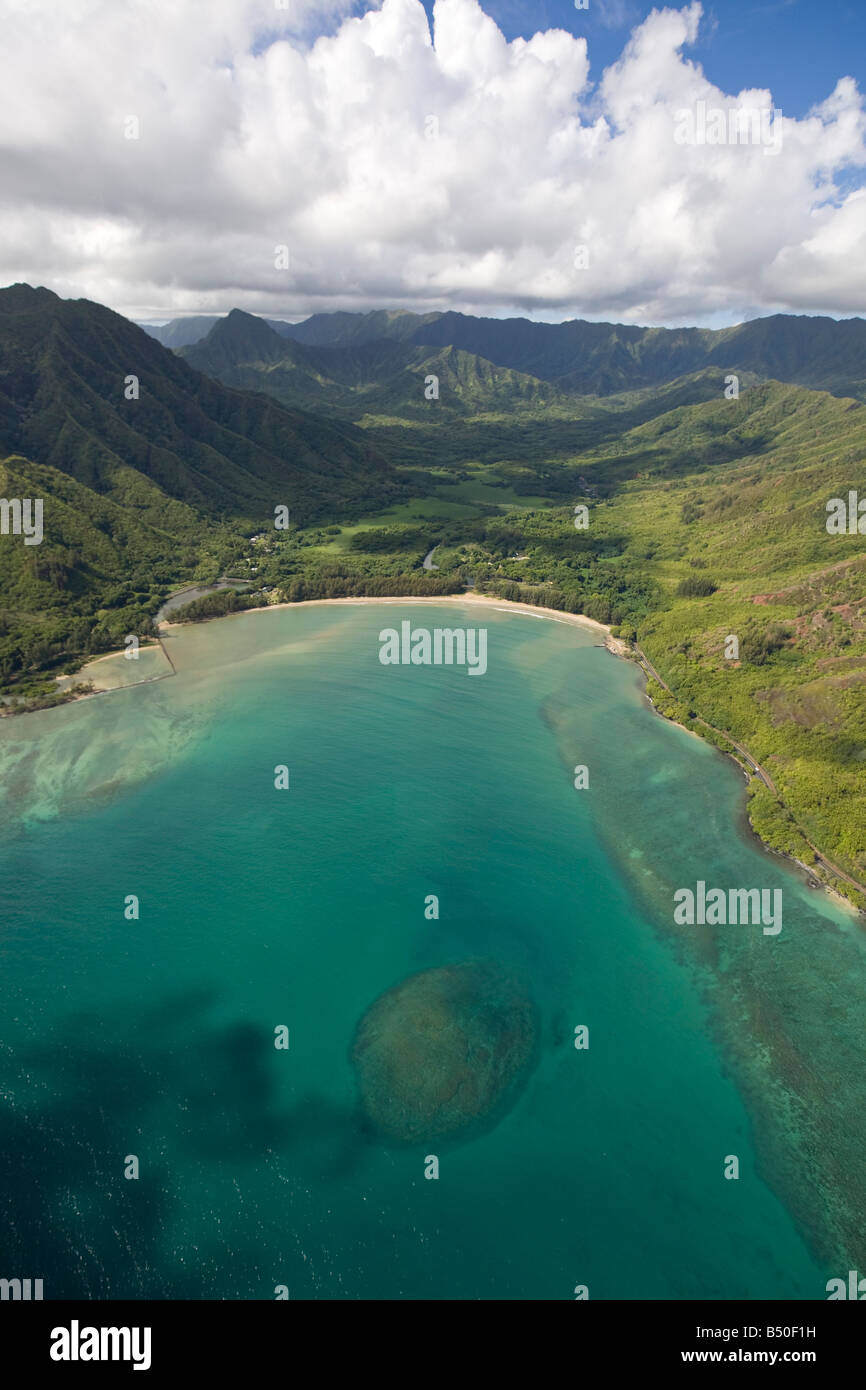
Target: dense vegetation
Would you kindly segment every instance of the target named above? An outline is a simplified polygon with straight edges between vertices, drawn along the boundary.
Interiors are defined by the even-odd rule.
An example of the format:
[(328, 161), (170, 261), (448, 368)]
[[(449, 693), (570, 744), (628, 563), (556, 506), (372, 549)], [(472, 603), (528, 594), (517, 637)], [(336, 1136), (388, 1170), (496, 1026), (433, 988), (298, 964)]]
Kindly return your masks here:
[[(459, 315), (324, 315), (300, 325), (268, 324), (238, 311), (210, 326), (206, 337), (177, 356), (109, 311), (18, 287), (0, 294), (0, 442), (2, 495), (50, 498), (43, 545), (26, 549), (18, 537), (1, 537), (0, 672), (9, 695), (44, 699), (57, 669), (119, 643), (129, 630), (144, 636), (168, 591), (226, 573), (250, 583), (247, 593), (223, 590), (190, 604), (180, 618), (194, 620), (270, 602), (346, 596), (460, 593), (466, 587), (593, 616), (639, 646), (665, 683), (649, 687), (658, 707), (729, 751), (743, 744), (776, 788), (752, 779), (752, 822), (771, 845), (812, 865), (816, 847), (860, 883), (866, 881), (866, 557), (861, 536), (827, 534), (826, 503), (855, 489), (866, 498), (866, 410), (855, 398), (866, 391), (866, 324), (776, 317), (718, 333), (471, 320)], [(117, 389), (129, 371), (143, 380), (135, 413)], [(284, 500), (292, 510), (289, 530), (274, 529), (273, 505)], [(739, 374), (740, 398), (725, 398), (725, 375)], [(575, 525), (577, 506), (587, 507), (588, 525)], [(435, 571), (421, 568), (433, 546)]]
[(198, 374), (126, 319), (88, 301), (62, 301), (48, 291), (16, 286), (0, 292), (0, 497), (44, 499), (44, 537), (40, 545), (26, 546), (22, 537), (0, 534), (0, 681), (19, 699), (45, 697), (54, 672), (86, 655), (116, 647), (128, 632), (146, 636), (162, 597), (185, 581), (214, 579), (246, 555), (251, 531), (274, 526), (275, 506), (288, 506), (295, 525), (350, 509), (353, 515), (406, 495), (407, 485), (358, 428), (282, 407), (265, 397), (235, 392)]
[[(558, 324), (543, 324), (524, 319), (483, 319), (454, 312), (418, 314), (406, 312), (375, 311), (365, 314), (340, 313), (318, 314), (299, 324), (271, 322), (276, 333), (312, 348), (362, 348), (373, 343), (458, 349), (493, 364), (555, 384), (560, 390), (589, 396), (657, 387), (706, 368), (748, 373), (863, 399), (866, 388), (866, 323), (860, 319), (840, 321), (812, 316), (774, 315), (721, 330), (651, 328), (574, 320)], [(169, 346), (195, 342), (207, 332), (213, 320), (179, 320), (154, 331)]]

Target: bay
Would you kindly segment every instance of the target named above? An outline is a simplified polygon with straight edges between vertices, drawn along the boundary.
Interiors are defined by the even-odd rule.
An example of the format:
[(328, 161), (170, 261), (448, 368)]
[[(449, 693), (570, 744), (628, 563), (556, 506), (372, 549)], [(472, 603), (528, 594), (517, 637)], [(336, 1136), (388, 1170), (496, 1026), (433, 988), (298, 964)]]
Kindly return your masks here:
[[(570, 1299), (582, 1284), (593, 1298), (814, 1298), (855, 1259), (864, 1203), (862, 1034), (864, 936), (856, 919), (768, 854), (742, 830), (743, 779), (731, 762), (649, 711), (634, 667), (605, 651), (590, 631), (500, 609), (402, 603), (273, 609), (167, 632), (177, 676), (3, 723), (1, 733), (3, 1182), (0, 1186), (1, 1275), (44, 1278), (46, 1297), (273, 1298), (281, 1285), (296, 1299)], [(539, 1054), (511, 1108), (471, 1135), (401, 1147), (380, 1141), (362, 1118), (350, 1054), (357, 1023), (379, 995), (415, 971), (483, 957), (519, 973), (539, 1011)], [(699, 880), (725, 887), (783, 888), (785, 927), (776, 939), (754, 926), (675, 928), (672, 892)], [(378, 632), (407, 618), (419, 627), (486, 626), (489, 668), (381, 666)], [(588, 767), (589, 787), (574, 789), (574, 766)], [(274, 1049), (277, 1026), (289, 1028), (289, 1050)], [(439, 1179), (424, 1178), (428, 1155), (439, 1157)], [(129, 894), (140, 899), (138, 920), (123, 915)], [(424, 916), (429, 894), (439, 897), (439, 920)], [(280, 765), (290, 769), (289, 790), (273, 785)], [(589, 1048), (574, 1048), (577, 1027), (589, 1028)], [(739, 1159), (739, 1179), (724, 1178), (728, 1157)], [(123, 1177), (133, 1155), (141, 1176)]]

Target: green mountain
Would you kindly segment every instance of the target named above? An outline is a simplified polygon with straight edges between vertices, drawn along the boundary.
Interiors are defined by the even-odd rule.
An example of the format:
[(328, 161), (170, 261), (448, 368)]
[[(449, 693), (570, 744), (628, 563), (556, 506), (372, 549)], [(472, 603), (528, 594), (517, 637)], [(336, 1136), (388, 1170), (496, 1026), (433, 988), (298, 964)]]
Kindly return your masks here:
[[(124, 318), (88, 301), (63, 301), (48, 291), (16, 286), (0, 292), (0, 454), (15, 453), (66, 472), (91, 489), (137, 510), (145, 521), (159, 520), (167, 497), (212, 515), (227, 515), (262, 525), (279, 502), (292, 506), (301, 521), (333, 509), (333, 504), (363, 506), (373, 494), (382, 501), (399, 492), (388, 465), (374, 454), (366, 437), (349, 425), (335, 425), (304, 412), (286, 410), (267, 399), (231, 391), (199, 373)], [(137, 380), (138, 398), (127, 399), (133, 376)]]
[(407, 311), (375, 310), (367, 313), (339, 312), (313, 315), (308, 319), (296, 324), (285, 323), (279, 330), (283, 335), (310, 346), (358, 346), (384, 338), (408, 342), (433, 341), (417, 336), (437, 323), (443, 316), (439, 311), (421, 315)]
[(219, 321), (219, 316), (194, 316), (174, 319), (164, 324), (156, 324), (140, 321), (137, 325), (164, 346), (175, 350), (179, 348), (198, 341), (205, 336), (212, 326)]
[[(657, 386), (604, 397), (578, 397), (527, 373), (514, 371), (455, 347), (431, 348), (385, 338), (339, 347), (312, 346), (279, 336), (265, 321), (236, 309), (217, 322), (203, 341), (179, 351), (185, 361), (230, 386), (265, 393), (290, 406), (319, 411), (362, 425), (376, 449), (401, 469), (440, 467), (454, 471), (467, 463), (491, 465), (509, 471), (517, 490), (529, 495), (562, 496), (575, 489), (581, 453), (677, 406), (720, 399), (724, 388), (724, 373), (708, 367)], [(435, 376), (438, 392), (436, 400), (427, 399), (426, 384)], [(740, 374), (743, 387), (758, 377), (745, 371)], [(376, 322), (397, 317), (382, 314)]]
[[(196, 343), (206, 336), (212, 327), (221, 320), (222, 316), (208, 315), (173, 319), (164, 324), (157, 324), (139, 320), (137, 325), (163, 345), (174, 350)], [(285, 321), (279, 320), (264, 320), (278, 333), (293, 326)]]
[(236, 309), (215, 324), (204, 339), (179, 351), (183, 359), (197, 369), (233, 387), (263, 391), (284, 403), (314, 409), (323, 405), (352, 419), (375, 416), (428, 420), (432, 406), (425, 393), (425, 384), (435, 375), (438, 392), (435, 411), (467, 416), (491, 410), (511, 412), (527, 407), (558, 408), (575, 417), (581, 413), (571, 399), (534, 377), (502, 367), (451, 346), (433, 350), (379, 337), (367, 342), (336, 347), (312, 346), (280, 335), (262, 319)]
[[(581, 458), (590, 521), (586, 531), (572, 531), (570, 509), (504, 513), (478, 527), (472, 549), (480, 581), (503, 595), (580, 611), (620, 625), (626, 638), (636, 639), (667, 688), (651, 681), (651, 695), (662, 710), (742, 760), (741, 744), (768, 776), (750, 778), (750, 818), (765, 840), (824, 874), (818, 852), (861, 885), (866, 885), (866, 558), (862, 535), (827, 533), (827, 502), (853, 491), (866, 500), (866, 407), (859, 402), (769, 381), (750, 388), (737, 401), (718, 400), (675, 408), (586, 452)], [(866, 908), (866, 896), (845, 879), (830, 875), (834, 886)], [(436, 555), (444, 569), (450, 559), (445, 548)]]
[(650, 387), (711, 367), (723, 372), (749, 371), (760, 377), (792, 382), (859, 398), (866, 398), (866, 320), (842, 320), (805, 316), (775, 315), (722, 330), (649, 328), (574, 320), (558, 324), (537, 323), (524, 319), (484, 319), (453, 312), (422, 315), (378, 311), (370, 314), (321, 314), (295, 325), (286, 325), (283, 331), (300, 342), (334, 346), (366, 343), (382, 337), (417, 345), (459, 348), (499, 365), (554, 383), (562, 391), (601, 396)]
[[(634, 330), (614, 345), (598, 331), (593, 371), (604, 361), (612, 384), (617, 354), (628, 353), (631, 378), (700, 360), (702, 367), (651, 386), (594, 399), (567, 396), (543, 381), (460, 349), (413, 347), (404, 314), (399, 338), (363, 341), (364, 323), (352, 323), (352, 345), (327, 348), (298, 343), (290, 354), (256, 324), (222, 321), (210, 334), (225, 354), (208, 365), (225, 371), (234, 352), (247, 355), (246, 382), (291, 393), (308, 372), (345, 407), (349, 363), (361, 374), (348, 399), (380, 448), (408, 462), (423, 457), (437, 475), (427, 477), (428, 500), (400, 520), (388, 512), (374, 525), (312, 548), (307, 565), (331, 563), (343, 573), (404, 574), (436, 542), (439, 575), (509, 597), (585, 613), (635, 636), (664, 684), (650, 685), (658, 706), (739, 758), (746, 747), (769, 779), (751, 778), (751, 815), (767, 841), (810, 865), (860, 902), (854, 882), (866, 885), (866, 798), (861, 789), (866, 742), (866, 566), (861, 537), (827, 533), (827, 501), (856, 489), (866, 499), (866, 406), (854, 399), (763, 378), (770, 366), (834, 383), (856, 374), (860, 322), (833, 324), (780, 317), (711, 335), (683, 333), (676, 344), (661, 330)], [(435, 412), (421, 406), (412, 375), (439, 368), (443, 398), (452, 391), (461, 409)], [(380, 359), (390, 371), (403, 353), (403, 367), (388, 380), (376, 382), (367, 357), (390, 343), (393, 353)], [(274, 561), (270, 575), (289, 597), (307, 592)], [(724, 375), (733, 362), (740, 378), (740, 398), (724, 397)], [(590, 527), (575, 531), (572, 504), (580, 499), (589, 509)], [(739, 656), (725, 655), (729, 638), (737, 639)], [(842, 875), (823, 868), (816, 847)], [(810, 337), (822, 343), (822, 353), (810, 354)], [(191, 350), (205, 366), (205, 343)]]
[[(459, 592), (466, 586), (610, 621), (647, 663), (657, 707), (739, 758), (750, 775), (750, 817), (763, 837), (866, 906), (866, 564), (862, 536), (827, 532), (827, 502), (855, 490), (866, 499), (866, 324), (776, 316), (716, 332), (380, 312), (315, 316), (302, 325), (275, 325), (237, 310), (212, 324), (203, 340), (171, 352), (134, 325), (100, 306), (17, 285), (0, 293), (0, 486), (5, 497), (42, 497), (46, 538), (37, 547), (0, 535), (0, 675), (8, 695), (44, 694), (58, 665), (144, 633), (166, 590), (227, 572), (250, 580), (250, 594), (214, 593), (197, 602), (188, 616), (209, 616), (242, 604), (343, 595)], [(293, 531), (281, 535), (268, 523), (281, 500), (292, 509)], [(740, 379), (739, 398), (726, 398), (723, 379), (732, 370)], [(139, 399), (126, 400), (124, 382), (139, 377)], [(438, 377), (439, 399), (425, 399), (425, 381)], [(575, 528), (575, 506), (586, 506), (589, 525)], [(435, 545), (435, 575), (421, 566)]]
[[(454, 312), (417, 314), (406, 311), (376, 311), (365, 313), (340, 312), (314, 315), (300, 323), (262, 320), (279, 336), (308, 348), (361, 349), (388, 342), (411, 348), (455, 348), (492, 364), (554, 385), (560, 393), (600, 397), (653, 388), (704, 370), (741, 373), (823, 389), (834, 394), (866, 399), (866, 321), (777, 314), (721, 330), (651, 328), (576, 320), (550, 325), (519, 318), (487, 319)], [(202, 344), (209, 333), (226, 320), (206, 317), (175, 321), (160, 328), (144, 326), (164, 344), (176, 349)], [(240, 359), (220, 369), (241, 365)]]
[(401, 499), (406, 485), (360, 430), (298, 410), (288, 410), (266, 397), (233, 391), (200, 374), (124, 318), (88, 301), (63, 301), (49, 291), (20, 284), (0, 292), (0, 464), (3, 468), (3, 498), (42, 498), (45, 536), (40, 545), (25, 546), (23, 536), (0, 535), (0, 674), (10, 678), (115, 641), (129, 630), (143, 632), (166, 590), (197, 573), (213, 577), (248, 551), (244, 537), (274, 525), (275, 506), (288, 506), (293, 525), (361, 513)]
[(147, 636), (160, 597), (181, 577), (191, 577), (209, 553), (217, 572), (231, 553), (232, 537), (207, 531), (195, 510), (166, 499), (163, 519), (150, 524), (134, 509), (104, 497), (57, 469), (15, 456), (0, 461), (0, 495), (6, 498), (43, 498), (45, 533), (42, 543), (28, 548), (18, 536), (0, 536), (0, 681), (12, 694), (37, 695), (50, 688), (38, 673), (52, 671), (73, 658), (121, 646), (127, 632)]

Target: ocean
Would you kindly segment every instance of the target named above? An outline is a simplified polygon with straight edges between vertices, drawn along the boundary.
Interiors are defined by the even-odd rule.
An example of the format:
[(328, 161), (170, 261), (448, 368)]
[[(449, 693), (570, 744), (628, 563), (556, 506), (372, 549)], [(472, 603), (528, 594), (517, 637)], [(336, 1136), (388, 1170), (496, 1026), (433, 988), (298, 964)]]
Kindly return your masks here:
[[(394, 1299), (824, 1299), (826, 1280), (866, 1266), (862, 1023), (866, 937), (855, 916), (755, 842), (744, 827), (745, 780), (730, 760), (651, 712), (636, 667), (604, 650), (591, 630), (501, 609), (405, 602), (273, 609), (167, 631), (177, 675), (0, 724), (1, 1277), (43, 1278), (45, 1298)], [(363, 1107), (353, 1047), (362, 1018), (382, 994), (419, 973), (481, 960), (508, 972), (533, 1003), (535, 1048), (498, 1107), (460, 1131), (401, 1140), (378, 1131)], [(416, 627), (486, 628), (486, 667), (381, 664), (379, 632), (407, 619)], [(782, 890), (783, 925), (676, 925), (673, 893), (696, 886)]]

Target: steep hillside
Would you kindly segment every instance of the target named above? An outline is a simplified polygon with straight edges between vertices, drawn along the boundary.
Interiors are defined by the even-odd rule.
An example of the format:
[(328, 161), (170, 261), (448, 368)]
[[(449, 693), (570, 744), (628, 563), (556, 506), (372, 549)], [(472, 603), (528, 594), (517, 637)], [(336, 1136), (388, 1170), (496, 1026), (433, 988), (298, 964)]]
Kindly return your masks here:
[(56, 663), (116, 643), (130, 630), (143, 634), (167, 589), (193, 576), (212, 577), (245, 556), (250, 532), (274, 527), (274, 507), (287, 505), (294, 525), (368, 511), (405, 496), (405, 484), (359, 429), (287, 408), (262, 396), (233, 391), (198, 373), (126, 319), (89, 301), (62, 301), (49, 291), (15, 286), (0, 292), (0, 454), (3, 498), (41, 498), (45, 533), (40, 545), (25, 545), (23, 535), (0, 535), (0, 678), (25, 690)]
[(805, 316), (776, 315), (722, 330), (651, 328), (574, 320), (554, 325), (522, 319), (485, 319), (454, 312), (423, 315), (377, 313), (315, 315), (304, 323), (285, 326), (284, 332), (300, 341), (338, 346), (386, 337), (417, 345), (457, 347), (499, 365), (554, 383), (559, 389), (582, 395), (605, 395), (651, 387), (709, 367), (730, 371), (747, 371), (765, 379), (775, 379), (831, 391), (839, 395), (866, 397), (866, 321), (858, 319), (843, 321)]
[(38, 692), (41, 688), (38, 672), (56, 667), (63, 659), (120, 646), (128, 632), (146, 637), (162, 594), (181, 576), (190, 576), (209, 558), (216, 572), (242, 547), (226, 531), (208, 532), (195, 510), (165, 498), (161, 523), (150, 525), (133, 509), (103, 497), (57, 469), (15, 456), (0, 461), (0, 496), (43, 499), (45, 534), (41, 544), (28, 546), (17, 535), (0, 535), (0, 679), (11, 691)]
[(164, 324), (156, 324), (140, 321), (137, 325), (163, 345), (174, 350), (198, 341), (207, 334), (211, 327), (219, 320), (219, 316), (190, 316), (192, 317), (174, 319)]
[(338, 312), (313, 315), (304, 321), (293, 324), (286, 323), (277, 331), (309, 346), (358, 346), (384, 338), (400, 341), (423, 341), (416, 335), (443, 317), (437, 312), (418, 314), (407, 311), (375, 310), (367, 313)]
[[(640, 646), (672, 693), (651, 686), (660, 707), (731, 752), (732, 742), (715, 736), (706, 725), (731, 734), (765, 770), (770, 782), (752, 779), (752, 821), (769, 843), (809, 864), (816, 860), (813, 845), (858, 882), (866, 884), (866, 553), (863, 535), (827, 533), (827, 502), (854, 490), (866, 500), (866, 407), (854, 401), (769, 382), (745, 392), (738, 401), (715, 401), (674, 410), (583, 456), (591, 521), (586, 531), (574, 533), (569, 510), (511, 514), (487, 523), (479, 555), (478, 580), (509, 596), (531, 596), (618, 623)], [(866, 905), (843, 879), (835, 885)], [(508, 559), (516, 541), (526, 560)]]
[[(828, 874), (818, 855), (838, 870), (837, 886), (865, 905), (854, 884), (866, 884), (866, 558), (862, 536), (827, 532), (827, 502), (855, 491), (866, 500), (866, 405), (838, 393), (844, 380), (863, 384), (863, 323), (776, 317), (716, 333), (394, 314), (315, 316), (292, 337), (239, 310), (214, 323), (203, 341), (173, 353), (118, 316), (85, 301), (65, 304), (47, 292), (17, 287), (0, 293), (0, 480), (4, 495), (45, 498), (45, 538), (39, 547), (0, 535), (0, 678), (12, 693), (40, 691), (60, 662), (120, 642), (128, 630), (143, 634), (167, 587), (228, 572), (252, 581), (243, 599), (225, 590), (199, 601), (193, 616), (210, 616), (242, 603), (357, 594), (460, 592), (465, 584), (611, 621), (646, 657), (658, 706), (760, 770), (750, 785), (752, 822), (771, 844)], [(293, 530), (279, 535), (266, 520), (282, 499), (292, 507)], [(834, 394), (765, 378), (773, 366), (783, 375), (827, 382)], [(726, 399), (723, 380), (730, 369), (740, 377), (740, 398)], [(126, 401), (123, 381), (132, 373), (140, 380), (140, 399)], [(575, 529), (575, 505), (588, 508), (589, 526)], [(438, 377), (439, 399), (424, 396), (429, 377)], [(605, 395), (574, 395), (590, 381)], [(436, 545), (435, 575), (421, 566)]]
[[(0, 292), (0, 452), (19, 454), (67, 473), (97, 492), (140, 510), (147, 521), (157, 520), (166, 495), (211, 515), (228, 515), (262, 525), (280, 501), (294, 508), (299, 519), (311, 518), (337, 503), (359, 505), (398, 494), (389, 467), (351, 425), (337, 426), (301, 411), (285, 410), (272, 401), (229, 390), (197, 372), (121, 316), (88, 301), (62, 301), (48, 291), (16, 286)], [(137, 378), (138, 399), (127, 399), (129, 377)]]
[[(218, 321), (202, 341), (180, 350), (182, 358), (192, 366), (230, 386), (266, 392), (285, 404), (313, 408), (326, 402), (331, 409), (355, 420), (367, 416), (402, 417), (428, 421), (433, 411), (467, 416), (493, 410), (511, 412), (540, 404), (580, 415), (571, 399), (535, 378), (500, 367), (452, 346), (435, 350), (380, 338), (365, 343), (334, 347), (310, 346), (279, 335), (264, 320), (235, 309), (225, 318)], [(437, 393), (435, 407), (425, 393), (429, 379), (435, 375)]]

